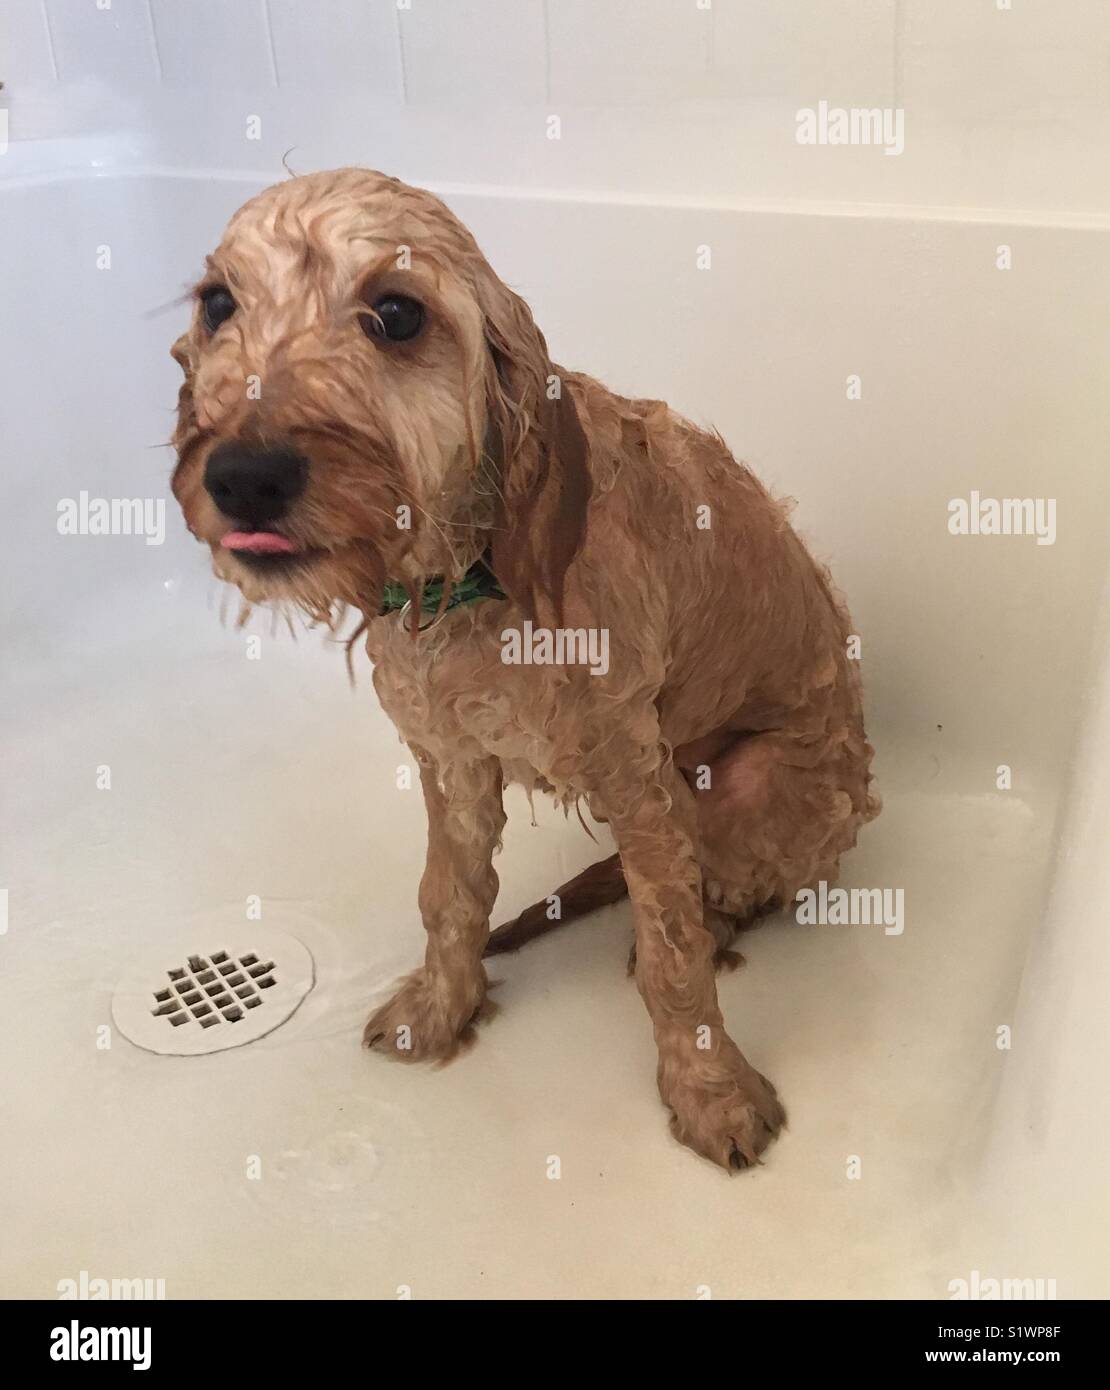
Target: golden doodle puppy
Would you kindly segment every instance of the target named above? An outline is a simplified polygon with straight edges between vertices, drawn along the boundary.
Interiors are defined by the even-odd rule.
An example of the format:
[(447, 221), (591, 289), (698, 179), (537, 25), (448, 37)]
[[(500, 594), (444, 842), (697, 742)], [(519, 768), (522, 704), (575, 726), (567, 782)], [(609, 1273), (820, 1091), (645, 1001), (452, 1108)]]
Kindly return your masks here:
[(197, 288), (192, 325), (172, 349), (186, 376), (179, 398), (173, 489), (193, 534), (210, 547), (215, 571), (253, 603), (288, 603), (327, 623), (344, 607), (359, 611), (379, 698), (418, 761), (428, 815), (428, 852), (418, 900), (427, 938), (425, 961), (366, 1024), (365, 1043), (398, 1059), (449, 1059), (468, 1036), (488, 992), (483, 956), (515, 946), (548, 925), (542, 903), (490, 937), (505, 782), (540, 788), (608, 823), (619, 852), (560, 889), (562, 921), (629, 893), (635, 925), (635, 977), (655, 1031), (659, 1088), (678, 1139), (725, 1168), (753, 1164), (785, 1119), (773, 1086), (751, 1066), (724, 1027), (714, 973), (736, 926), (792, 901), (801, 888), (834, 878), (839, 858), (877, 811), (846, 611), (773, 499), (721, 441), (656, 401), (623, 399), (592, 378), (555, 367), (527, 305), (499, 280), (468, 231), (437, 197), (370, 170), (350, 169), (295, 178), (262, 192), (234, 215)]

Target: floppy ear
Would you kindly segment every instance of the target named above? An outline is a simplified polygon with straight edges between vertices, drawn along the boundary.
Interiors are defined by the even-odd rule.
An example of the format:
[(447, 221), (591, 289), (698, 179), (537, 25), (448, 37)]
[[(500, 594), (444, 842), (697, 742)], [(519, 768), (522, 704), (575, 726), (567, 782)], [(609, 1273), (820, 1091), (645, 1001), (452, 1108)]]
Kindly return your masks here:
[(544, 339), (524, 301), (491, 276), (482, 296), (487, 340), (492, 360), (487, 376), (487, 451), (499, 473), (496, 526), (492, 548), (492, 566), (504, 589), (530, 619), (538, 618), (541, 601), (553, 611), (557, 626), (561, 623), (566, 572), (584, 541), (591, 490), (589, 444), (563, 375), (550, 361)]

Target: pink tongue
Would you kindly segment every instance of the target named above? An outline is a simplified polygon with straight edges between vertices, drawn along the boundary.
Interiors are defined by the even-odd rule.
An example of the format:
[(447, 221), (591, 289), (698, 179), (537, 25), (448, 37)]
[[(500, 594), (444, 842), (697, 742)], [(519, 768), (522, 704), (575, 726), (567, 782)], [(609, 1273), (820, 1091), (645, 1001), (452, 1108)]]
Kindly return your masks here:
[(221, 538), (221, 545), (225, 548), (259, 554), (290, 554), (297, 553), (298, 547), (286, 537), (270, 532), (254, 532), (230, 531)]

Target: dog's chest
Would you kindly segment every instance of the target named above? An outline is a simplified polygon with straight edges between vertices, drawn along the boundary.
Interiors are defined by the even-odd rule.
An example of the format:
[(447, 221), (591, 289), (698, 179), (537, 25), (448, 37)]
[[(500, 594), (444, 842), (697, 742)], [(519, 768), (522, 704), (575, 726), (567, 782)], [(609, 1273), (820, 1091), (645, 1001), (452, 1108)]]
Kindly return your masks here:
[(374, 684), (380, 701), (405, 741), (425, 750), (442, 763), (494, 755), (502, 762), (508, 779), (532, 784), (541, 779), (564, 791), (576, 787), (575, 769), (555, 752), (564, 745), (561, 732), (575, 708), (577, 682), (568, 681), (565, 673), (543, 666), (516, 664), (506, 660), (507, 603), (481, 602), (453, 610), (430, 629), (413, 637), (392, 614), (370, 624), (366, 648), (374, 667)]

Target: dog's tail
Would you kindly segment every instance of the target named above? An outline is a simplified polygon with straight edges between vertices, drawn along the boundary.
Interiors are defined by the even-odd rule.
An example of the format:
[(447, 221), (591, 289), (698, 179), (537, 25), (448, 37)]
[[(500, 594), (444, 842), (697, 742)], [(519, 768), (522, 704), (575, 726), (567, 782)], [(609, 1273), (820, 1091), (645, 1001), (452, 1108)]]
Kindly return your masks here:
[(627, 894), (627, 887), (619, 855), (615, 854), (589, 867), (560, 887), (553, 896), (559, 898), (559, 916), (549, 917), (551, 899), (547, 898), (529, 907), (515, 919), (500, 926), (491, 933), (484, 952), (486, 957), (516, 950), (534, 938), (557, 928), (602, 906), (617, 902)]

